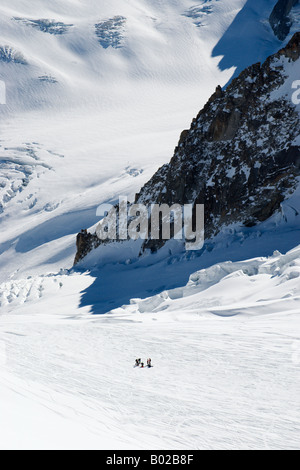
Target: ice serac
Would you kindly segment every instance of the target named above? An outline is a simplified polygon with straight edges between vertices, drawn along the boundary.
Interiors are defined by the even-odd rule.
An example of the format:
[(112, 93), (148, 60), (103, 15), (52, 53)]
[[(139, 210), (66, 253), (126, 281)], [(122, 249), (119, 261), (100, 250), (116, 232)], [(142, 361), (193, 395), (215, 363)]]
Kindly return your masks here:
[(270, 23), (275, 35), (281, 40), (285, 40), (289, 33), (292, 25), (292, 21), (289, 15), (293, 7), (299, 4), (299, 0), (278, 0), (271, 14), (269, 19)]
[[(299, 143), (300, 125), (299, 106), (293, 102), (292, 96), (295, 91), (292, 86), (298, 75), (300, 51), (300, 33), (296, 33), (286, 47), (268, 58), (263, 64), (257, 63), (246, 69), (224, 90), (219, 87), (193, 121), (189, 130), (183, 131), (170, 163), (162, 166), (136, 196), (135, 203), (146, 204), (182, 204), (205, 204), (205, 239), (212, 238), (220, 232), (223, 227), (238, 223), (247, 226), (254, 226), (266, 220), (279, 210), (282, 202), (291, 197), (298, 185), (300, 170), (300, 150)], [(81, 243), (80, 250), (76, 256), (76, 262), (101, 243), (94, 235), (85, 238), (86, 243)], [(165, 244), (163, 240), (154, 240), (148, 239), (142, 248), (156, 251)]]

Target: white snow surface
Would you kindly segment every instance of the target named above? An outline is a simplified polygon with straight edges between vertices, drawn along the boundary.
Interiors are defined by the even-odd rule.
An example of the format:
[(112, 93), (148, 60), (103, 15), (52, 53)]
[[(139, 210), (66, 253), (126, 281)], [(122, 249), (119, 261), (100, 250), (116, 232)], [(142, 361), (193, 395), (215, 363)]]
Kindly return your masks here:
[[(91, 315), (87, 307), (78, 308), (78, 291), (91, 283), (90, 276), (76, 273), (28, 280), (22, 284), (14, 283), (1, 285), (2, 297), (11, 298), (2, 308), (0, 339), (1, 363), (0, 390), (0, 448), (17, 449), (174, 449), (299, 449), (299, 434), (300, 294), (299, 289), (300, 267), (300, 246), (285, 255), (275, 253), (271, 258), (260, 258), (236, 263), (224, 262), (193, 274), (186, 287), (166, 291), (156, 297), (132, 300), (131, 304), (105, 315)], [(154, 366), (150, 369), (133, 368), (134, 359), (139, 356), (145, 361), (150, 355)]]
[[(275, 3), (270, 0), (139, 0), (33, 1), (2, 0), (0, 8), (0, 79), (6, 83), (7, 104), (0, 107), (0, 449), (298, 449), (300, 430), (299, 374), (300, 354), (300, 303), (299, 192), (282, 205), (282, 212), (257, 229), (227, 228), (201, 256), (185, 256), (170, 243), (159, 255), (136, 260), (136, 245), (124, 244), (94, 251), (77, 270), (71, 269), (75, 253), (75, 237), (79, 229), (96, 226), (96, 209), (101, 203), (116, 201), (120, 195), (131, 198), (161, 165), (169, 161), (180, 135), (220, 83), (223, 87), (232, 78), (235, 68), (253, 63), (253, 49), (259, 61), (280, 48), (266, 20)], [(136, 357), (153, 358), (153, 369), (132, 368)]]

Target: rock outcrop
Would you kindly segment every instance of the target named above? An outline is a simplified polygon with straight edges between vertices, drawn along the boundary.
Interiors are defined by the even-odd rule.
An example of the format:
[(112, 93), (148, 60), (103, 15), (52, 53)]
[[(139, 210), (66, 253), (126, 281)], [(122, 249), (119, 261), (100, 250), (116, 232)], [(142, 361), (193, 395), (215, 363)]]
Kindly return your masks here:
[[(209, 239), (218, 234), (224, 226), (238, 223), (247, 226), (253, 226), (269, 218), (280, 208), (281, 203), (295, 191), (300, 173), (300, 148), (295, 142), (300, 133), (300, 121), (299, 110), (291, 99), (292, 94), (290, 74), (295, 73), (299, 68), (300, 46), (300, 33), (296, 33), (286, 47), (267, 59), (263, 64), (255, 64), (246, 69), (224, 90), (219, 87), (192, 123), (190, 129), (183, 132), (172, 159), (158, 171), (136, 196), (135, 202), (146, 205), (155, 204), (194, 204), (205, 204), (205, 238)], [(77, 262), (101, 242), (95, 234), (80, 238)], [(148, 239), (142, 249), (156, 251), (164, 244), (164, 240), (152, 240)]]
[(289, 15), (293, 7), (299, 4), (299, 0), (278, 0), (270, 16), (269, 20), (274, 33), (281, 41), (285, 40), (289, 33), (292, 25), (292, 21)]
[(89, 233), (88, 233), (87, 229), (83, 229), (80, 233), (78, 233), (76, 240), (76, 247), (77, 251), (76, 256), (74, 262), (74, 264), (76, 264), (88, 254), (92, 249), (96, 247), (96, 245), (93, 245), (93, 241), (97, 242), (97, 240), (95, 236)]

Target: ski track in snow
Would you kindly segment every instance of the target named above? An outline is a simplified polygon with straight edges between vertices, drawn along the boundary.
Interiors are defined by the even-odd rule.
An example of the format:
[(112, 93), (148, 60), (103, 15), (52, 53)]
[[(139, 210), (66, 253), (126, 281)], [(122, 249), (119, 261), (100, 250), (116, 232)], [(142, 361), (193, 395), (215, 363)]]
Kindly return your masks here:
[[(29, 406), (36, 402), (61, 415), (71, 428), (73, 421), (86, 427), (99, 439), (97, 447), (102, 448), (101, 438), (107, 432), (112, 436), (111, 447), (118, 446), (118, 442), (129, 448), (201, 449), (224, 448), (228, 449), (243, 448), (297, 448), (299, 431), (298, 385), (295, 381), (299, 365), (292, 360), (292, 345), (300, 340), (289, 327), (283, 328), (284, 320), (252, 324), (233, 319), (226, 324), (219, 319), (185, 321), (184, 317), (174, 322), (126, 321), (119, 319), (102, 319), (91, 322), (64, 322), (64, 334), (61, 327), (54, 324), (6, 325), (6, 329), (13, 329), (4, 334), (8, 369), (13, 376), (12, 389), (18, 385), (17, 376), (24, 391)], [(137, 351), (148, 354), (149, 350), (155, 359), (153, 370), (133, 369), (132, 364)], [(55, 445), (55, 436), (50, 434), (48, 446)], [(90, 443), (83, 441), (77, 445), (85, 447)], [(32, 446), (39, 445), (37, 440)]]

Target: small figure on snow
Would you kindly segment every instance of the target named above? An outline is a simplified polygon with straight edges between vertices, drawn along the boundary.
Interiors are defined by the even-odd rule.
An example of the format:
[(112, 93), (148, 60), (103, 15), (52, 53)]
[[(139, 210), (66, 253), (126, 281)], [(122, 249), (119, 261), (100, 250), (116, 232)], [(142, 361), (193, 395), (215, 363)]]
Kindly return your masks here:
[(151, 358), (148, 358), (147, 361), (147, 367), (150, 368), (152, 367), (152, 363)]
[(135, 363), (135, 367), (136, 367), (140, 366), (141, 362), (141, 361), (140, 357), (139, 359), (136, 359)]

